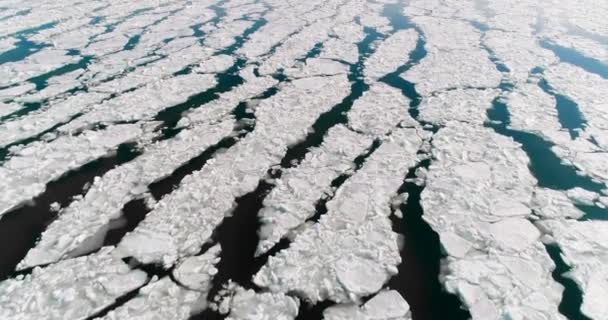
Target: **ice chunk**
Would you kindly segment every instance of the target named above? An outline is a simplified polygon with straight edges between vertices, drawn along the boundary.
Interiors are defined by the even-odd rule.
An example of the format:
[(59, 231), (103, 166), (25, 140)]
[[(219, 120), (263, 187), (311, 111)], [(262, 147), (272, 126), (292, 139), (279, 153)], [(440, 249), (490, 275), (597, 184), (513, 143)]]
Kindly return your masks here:
[(402, 65), (406, 64), (409, 59), (409, 52), (415, 48), (418, 38), (418, 33), (413, 29), (399, 30), (385, 40), (381, 42), (372, 55), (366, 59), (364, 66), (364, 71), (367, 83), (371, 83), (376, 81), (386, 75), (397, 70)]
[(94, 254), (88, 256), (67, 260), (49, 266), (42, 269), (38, 268), (33, 270), (32, 274), (21, 278), (11, 279), (0, 282), (0, 318), (20, 320), (33, 319), (85, 319), (90, 316), (113, 303), (116, 299), (144, 285), (147, 280), (147, 276), (145, 272), (138, 270), (130, 270), (126, 264), (112, 254), (113, 247), (107, 247)]
[(376, 83), (371, 86), (369, 90), (364, 93), (363, 96), (356, 100), (348, 114), (349, 126), (355, 130), (376, 137), (382, 136), (391, 132), (395, 126), (399, 124), (404, 127), (412, 127), (417, 125), (416, 121), (410, 117), (407, 111), (409, 107), (409, 100), (398, 90), (382, 83)]
[(231, 320), (247, 320), (251, 319), (262, 320), (294, 320), (298, 314), (298, 310), (300, 303), (298, 299), (281, 293), (271, 293), (267, 292), (261, 293), (257, 293), (250, 289), (248, 290), (241, 287), (237, 287), (233, 295), (230, 299), (230, 313), (226, 319)]
[(106, 316), (97, 319), (104, 320), (119, 320), (123, 319), (146, 320), (161, 320), (165, 319), (186, 320), (194, 313), (203, 309), (205, 304), (205, 298), (204, 293), (188, 290), (175, 284), (168, 276), (151, 283), (140, 289), (138, 295), (128, 301), (123, 305), (114, 310), (110, 311)]

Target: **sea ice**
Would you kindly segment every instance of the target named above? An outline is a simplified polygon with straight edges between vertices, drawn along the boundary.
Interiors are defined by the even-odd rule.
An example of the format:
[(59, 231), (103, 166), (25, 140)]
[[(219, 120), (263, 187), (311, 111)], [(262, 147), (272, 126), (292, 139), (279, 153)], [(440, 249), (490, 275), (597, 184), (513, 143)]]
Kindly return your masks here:
[(273, 292), (296, 292), (298, 296), (314, 303), (320, 301), (329, 299), (338, 303), (359, 301), (363, 297), (379, 291), (390, 276), (396, 273), (396, 267), (401, 260), (397, 243), (397, 235), (392, 231), (389, 218), (391, 202), (408, 169), (417, 163), (416, 153), (422, 142), (417, 130), (412, 128), (396, 129), (366, 161), (363, 167), (338, 189), (334, 198), (327, 203), (328, 213), (322, 216), (319, 222), (306, 229), (298, 235), (288, 248), (269, 258), (267, 264), (255, 275), (254, 283)]
[(68, 135), (62, 136), (51, 142), (37, 141), (24, 148), (14, 151), (11, 158), (0, 168), (0, 190), (3, 190), (0, 200), (0, 216), (9, 210), (38, 195), (44, 191), (47, 183), (60, 177), (70, 170), (76, 169), (89, 162), (115, 151), (116, 147), (123, 143), (135, 140), (142, 132), (139, 126), (130, 124), (112, 126), (104, 130), (96, 131), (86, 131), (76, 136)]
[(63, 261), (41, 269), (37, 268), (33, 270), (31, 275), (21, 276), (0, 282), (0, 318), (17, 320), (36, 319), (85, 319), (112, 303), (118, 298), (144, 285), (148, 278), (145, 272), (138, 270), (132, 270), (122, 261), (112, 254), (113, 247), (105, 247), (98, 252), (87, 256)]

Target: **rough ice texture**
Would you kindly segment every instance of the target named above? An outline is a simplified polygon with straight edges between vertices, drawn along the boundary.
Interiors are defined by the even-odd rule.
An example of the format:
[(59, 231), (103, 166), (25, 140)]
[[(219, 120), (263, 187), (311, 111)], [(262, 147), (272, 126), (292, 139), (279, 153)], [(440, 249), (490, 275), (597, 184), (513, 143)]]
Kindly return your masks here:
[(85, 319), (111, 304), (119, 297), (144, 285), (147, 280), (147, 274), (142, 271), (129, 269), (126, 263), (112, 254), (113, 247), (107, 247), (92, 255), (60, 262), (42, 269), (38, 268), (34, 269), (31, 275), (7, 280), (0, 283), (0, 318), (20, 320), (33, 319)]
[(173, 271), (173, 277), (180, 285), (189, 289), (202, 292), (206, 294), (211, 288), (213, 276), (219, 272), (215, 266), (220, 260), (219, 256), (221, 251), (220, 245), (215, 245), (202, 254), (201, 255), (188, 257), (181, 260)]
[(397, 70), (402, 65), (406, 64), (409, 58), (408, 53), (415, 48), (418, 38), (418, 33), (412, 29), (407, 29), (396, 32), (385, 40), (381, 42), (372, 55), (366, 59), (364, 66), (364, 71), (367, 82), (374, 82), (386, 75)]
[(262, 225), (259, 232), (260, 238), (258, 245), (257, 254), (261, 254), (267, 251), (291, 230), (295, 229), (315, 214), (315, 202), (332, 193), (331, 186), (331, 181), (341, 175), (354, 168), (354, 159), (372, 144), (372, 139), (354, 132), (341, 125), (331, 128), (320, 146), (312, 149), (310, 151), (298, 166), (284, 171), (280, 179), (275, 180), (276, 186), (263, 202), (264, 206), (258, 213)]
[(298, 314), (298, 310), (300, 303), (298, 299), (281, 293), (269, 293), (271, 292), (257, 293), (251, 289), (245, 289), (241, 287), (236, 287), (233, 294), (229, 299), (229, 303), (230, 313), (226, 319), (229, 320), (248, 320), (252, 319), (261, 320), (294, 320)]
[[(233, 208), (235, 198), (254, 190), (258, 183), (273, 164), (279, 162), (287, 147), (303, 139), (308, 129), (319, 115), (341, 101), (348, 92), (348, 82), (345, 75), (329, 77), (307, 78), (293, 81), (272, 98), (263, 101), (254, 109), (257, 120), (255, 130), (229, 150), (214, 157), (202, 170), (195, 172), (183, 180), (179, 189), (162, 199), (135, 230), (125, 236), (117, 248), (126, 256), (132, 256), (143, 263), (156, 262), (168, 266), (173, 265), (178, 258), (196, 253), (204, 242), (208, 240), (213, 230)], [(200, 194), (199, 190), (208, 190)]]
[(101, 101), (107, 95), (93, 92), (88, 93), (83, 93), (74, 95), (67, 98), (52, 102), (46, 107), (34, 113), (29, 114), (25, 117), (21, 117), (4, 123), (0, 126), (0, 145), (5, 145), (19, 141), (42, 133), (57, 125), (68, 121), (80, 113), (84, 112), (92, 105)]
[(608, 104), (608, 96), (596, 93), (608, 91), (608, 80), (604, 79), (597, 75), (588, 73), (582, 69), (565, 63), (558, 63), (544, 72), (545, 76), (555, 90), (576, 102), (587, 123), (585, 128), (581, 134), (582, 138), (595, 140), (595, 144), (584, 149), (565, 146), (560, 146), (553, 148), (561, 157), (567, 159), (582, 172), (604, 183), (608, 183), (608, 135), (608, 115), (605, 111)]
[(348, 66), (335, 60), (314, 58), (315, 59), (307, 59), (304, 64), (285, 70), (284, 74), (291, 78), (302, 78), (306, 77), (327, 75), (346, 74), (348, 71)]
[(424, 99), (419, 106), (421, 120), (436, 124), (443, 125), (451, 121), (458, 121), (463, 122), (463, 125), (482, 125), (486, 120), (486, 110), (492, 106), (492, 101), (499, 92), (495, 89), (465, 89), (460, 88), (441, 92)]
[(143, 320), (162, 320), (167, 319), (184, 320), (188, 319), (194, 312), (199, 311), (204, 304), (205, 297), (203, 293), (195, 291), (188, 290), (176, 284), (168, 277), (164, 277), (159, 280), (154, 281), (139, 290), (138, 295), (131, 299), (123, 305), (111, 311), (106, 316), (97, 319), (104, 320), (120, 320), (124, 319)]
[(30, 250), (24, 260), (19, 265), (19, 269), (54, 262), (62, 258), (70, 256), (74, 252), (96, 238), (103, 240), (103, 236), (108, 230), (110, 221), (120, 217), (123, 206), (130, 201), (142, 196), (148, 189), (148, 185), (169, 175), (176, 169), (208, 148), (233, 132), (234, 120), (229, 119), (213, 125), (201, 125), (191, 129), (181, 131), (174, 139), (160, 141), (145, 147), (142, 155), (127, 163), (111, 170), (101, 177), (96, 178), (91, 187), (83, 198), (73, 202), (66, 208), (60, 212), (59, 218), (52, 223), (43, 233), (39, 242), (34, 248)]
[(358, 301), (363, 297), (379, 291), (387, 280), (397, 272), (396, 267), (401, 261), (397, 244), (397, 235), (392, 231), (389, 218), (391, 201), (402, 182), (408, 169), (417, 163), (416, 152), (422, 142), (416, 129), (407, 128), (395, 130), (366, 161), (363, 167), (338, 189), (333, 199), (327, 203), (328, 213), (322, 216), (319, 222), (300, 233), (288, 248), (269, 258), (268, 262), (256, 275), (254, 279), (255, 283), (274, 292), (294, 292), (299, 296), (309, 301), (316, 302), (328, 299), (339, 303)]
[(509, 138), (497, 134), (488, 128), (449, 123), (433, 137), (433, 159), (427, 177), (427, 184), (422, 194), (423, 217), (439, 235), (442, 245), (448, 256), (444, 278), (446, 289), (459, 295), (475, 319), (519, 318), (523, 317), (559, 319), (564, 317), (556, 310), (561, 300), (561, 287), (552, 279), (551, 272), (555, 267), (540, 240), (541, 233), (528, 219), (531, 213), (531, 196), (536, 182), (527, 168), (528, 159), (518, 145)]
[[(425, 95), (442, 90), (460, 88), (494, 88), (499, 85), (501, 78), (501, 74), (496, 70), (494, 65), (489, 59), (486, 52), (481, 48), (466, 50), (460, 50), (444, 51), (440, 49), (432, 47), (427, 49), (427, 56), (418, 64), (407, 71), (403, 76), (407, 80), (416, 83), (416, 88), (419, 93)], [(471, 78), (472, 74), (479, 75)]]
[(135, 140), (142, 132), (139, 126), (127, 124), (113, 126), (101, 131), (87, 131), (75, 136), (68, 135), (62, 136), (51, 142), (38, 141), (14, 152), (11, 157), (0, 169), (0, 188), (3, 192), (0, 197), (0, 215), (45, 191), (47, 183), (60, 177), (69, 171), (114, 151), (119, 144)]
[(63, 131), (72, 131), (99, 123), (111, 123), (125, 121), (132, 121), (146, 119), (150, 119), (158, 112), (164, 109), (178, 104), (187, 101), (188, 97), (212, 87), (217, 83), (214, 75), (202, 74), (189, 74), (156, 82), (106, 102), (96, 107), (91, 111), (67, 124), (60, 129)]
[(360, 307), (355, 304), (341, 304), (332, 306), (326, 309), (323, 314), (324, 319), (329, 320), (407, 320), (411, 319), (410, 309), (408, 304), (398, 292), (394, 290), (385, 290), (381, 291)]
[(608, 293), (608, 221), (602, 221), (546, 220), (538, 223), (542, 229), (550, 234), (553, 240), (560, 248), (562, 252), (562, 256), (567, 264), (573, 268), (568, 274), (583, 291), (583, 302), (581, 308), (582, 313), (593, 319), (605, 319), (608, 315), (608, 306), (603, 302)]
[(211, 101), (203, 107), (194, 109), (186, 113), (181, 119), (178, 124), (180, 126), (193, 126), (199, 123), (211, 123), (231, 112), (240, 102), (247, 101), (260, 95), (265, 91), (276, 85), (279, 82), (270, 77), (255, 77), (253, 74), (253, 68), (247, 67), (240, 72), (241, 76), (246, 79), (245, 83), (228, 92), (221, 94), (218, 99)]
[(364, 93), (362, 97), (356, 100), (348, 114), (349, 127), (356, 131), (375, 137), (383, 136), (391, 132), (394, 128), (398, 124), (404, 127), (410, 127), (414, 126), (418, 123), (411, 117), (407, 111), (409, 107), (409, 99), (403, 96), (399, 90), (382, 83), (376, 83), (370, 87), (370, 89)]

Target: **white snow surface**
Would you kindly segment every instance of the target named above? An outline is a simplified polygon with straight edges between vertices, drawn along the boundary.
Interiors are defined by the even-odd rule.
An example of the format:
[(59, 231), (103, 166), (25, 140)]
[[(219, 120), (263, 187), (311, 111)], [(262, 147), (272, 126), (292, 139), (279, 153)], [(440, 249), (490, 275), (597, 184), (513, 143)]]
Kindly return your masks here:
[(226, 319), (229, 320), (294, 320), (298, 314), (298, 310), (300, 303), (298, 299), (281, 293), (269, 293), (271, 292), (257, 293), (251, 289), (245, 289), (239, 286), (234, 289), (233, 295), (225, 303), (229, 303), (230, 313)]
[(131, 299), (123, 305), (111, 311), (107, 315), (96, 319), (111, 320), (129, 319), (140, 320), (162, 320), (166, 319), (185, 320), (204, 306), (204, 295), (200, 292), (188, 290), (175, 284), (169, 277), (164, 277), (159, 280), (153, 281), (139, 290), (138, 295)]
[[(401, 261), (397, 244), (397, 235), (392, 231), (389, 218), (391, 201), (409, 168), (417, 163), (416, 152), (423, 141), (414, 128), (405, 128), (394, 131), (378, 149), (366, 161), (363, 167), (340, 187), (333, 198), (327, 204), (328, 212), (321, 217), (320, 221), (300, 233), (288, 248), (268, 258), (268, 263), (255, 275), (255, 283), (274, 292), (294, 292), (308, 301), (316, 302), (328, 299), (339, 303), (357, 301), (361, 298), (380, 290), (385, 282), (396, 273), (396, 267)], [(395, 164), (387, 167), (388, 162)]]
[(537, 224), (552, 237), (552, 241), (560, 247), (562, 256), (565, 262), (573, 269), (569, 270), (569, 275), (583, 291), (583, 302), (581, 308), (581, 312), (592, 319), (603, 319), (608, 317), (608, 306), (602, 302), (608, 293), (608, 221), (583, 221), (561, 220), (545, 220)]
[(442, 245), (448, 256), (444, 278), (446, 289), (459, 295), (475, 319), (495, 319), (524, 317), (559, 319), (564, 317), (556, 310), (561, 300), (562, 287), (552, 280), (551, 272), (555, 267), (540, 240), (541, 233), (528, 219), (531, 214), (531, 198), (536, 182), (527, 168), (528, 160), (518, 144), (483, 127), (466, 126), (451, 122), (433, 137), (433, 160), (426, 178), (427, 184), (422, 194), (423, 218), (439, 234)]
[(340, 304), (332, 306), (326, 309), (323, 314), (324, 319), (329, 320), (410, 320), (411, 316), (408, 304), (398, 292), (394, 290), (385, 290), (381, 291), (360, 307), (355, 304)]
[[(256, 260), (283, 238), (291, 240), (290, 246), (275, 253), (252, 279), (260, 289), (237, 283), (220, 307), (232, 319), (295, 319), (300, 304), (331, 299), (339, 304), (325, 310), (325, 319), (410, 319), (409, 305), (399, 293), (384, 287), (399, 265), (399, 236), (392, 231), (389, 214), (406, 196), (395, 194), (409, 169), (423, 159), (430, 159), (430, 169), (419, 168), (411, 181), (424, 188), (422, 195), (423, 218), (438, 235), (446, 256), (439, 277), (446, 290), (456, 294), (473, 319), (561, 319), (562, 288), (546, 246), (558, 246), (571, 276), (582, 292), (581, 312), (592, 319), (608, 319), (605, 298), (608, 294), (606, 221), (594, 212), (608, 209), (608, 83), (606, 76), (608, 32), (606, 1), (499, 1), (413, 0), (403, 3), (402, 11), (385, 13), (386, 4), (402, 5), (395, 0), (294, 1), (270, 0), (136, 1), (4, 0), (0, 18), (0, 228), (25, 222), (40, 231), (14, 230), (38, 241), (32, 249), (14, 239), (3, 239), (11, 250), (0, 250), (0, 258), (27, 255), (16, 268), (29, 275), (19, 276), (1, 262), (0, 305), (0, 319), (84, 319), (111, 305), (105, 319), (185, 319), (207, 306), (207, 295), (218, 273), (220, 246), (212, 236), (225, 217), (232, 214), (238, 198), (254, 190), (262, 180), (274, 186), (257, 213), (262, 222)], [(100, 174), (64, 207), (57, 202), (30, 222), (27, 215), (6, 214), (31, 202), (53, 182), (97, 159), (114, 156), (119, 144), (134, 143), (142, 154)], [(505, 104), (508, 112), (507, 129), (541, 137), (564, 164), (573, 166), (583, 181), (594, 181), (597, 185), (549, 185), (533, 178), (539, 168), (529, 161), (541, 149), (517, 143), (489, 127), (503, 125), (488, 121), (488, 111), (496, 100)], [(320, 145), (308, 149), (303, 160), (287, 168), (278, 168), (289, 147), (305, 139), (319, 116), (345, 100), (351, 89), (364, 89), (340, 124), (331, 124)], [(158, 202), (152, 199), (148, 185), (166, 177), (222, 139), (238, 137), (234, 145), (214, 152), (201, 170), (190, 173)], [(132, 200), (141, 200), (153, 210), (116, 247), (102, 247), (106, 233), (126, 221), (121, 209)], [(137, 262), (158, 263), (173, 273), (159, 279), (138, 270)], [(413, 87), (394, 88), (379, 80), (396, 71)], [(578, 111), (582, 120), (572, 137), (561, 113)], [(353, 160), (367, 153), (373, 139), (382, 143), (356, 171)], [(577, 110), (558, 109), (558, 96), (570, 99)], [(326, 199), (327, 213), (314, 220), (317, 201)], [(372, 31), (378, 38), (367, 51), (363, 41)], [(114, 300), (133, 291), (126, 303), (111, 307)], [(330, 185), (341, 174), (347, 179), (338, 189)], [(281, 169), (281, 179), (271, 180), (266, 172)], [(177, 112), (159, 113), (184, 103)], [(64, 191), (54, 185), (49, 197)], [(356, 79), (348, 73), (355, 70), (362, 75)], [(119, 258), (134, 257), (128, 265)], [(411, 214), (397, 209), (396, 216)], [(359, 56), (360, 48), (371, 54)]]
[(41, 269), (37, 268), (33, 270), (32, 274), (0, 282), (0, 318), (20, 320), (33, 319), (85, 319), (90, 316), (113, 303), (119, 297), (144, 285), (148, 279), (145, 272), (138, 270), (132, 270), (122, 261), (112, 254), (113, 247), (106, 247), (91, 255), (60, 262)]
[[(255, 108), (256, 124), (255, 130), (226, 152), (216, 156), (201, 170), (186, 177), (181, 183), (179, 189), (162, 199), (135, 230), (127, 235), (117, 247), (126, 256), (132, 256), (143, 263), (158, 262), (170, 267), (178, 258), (193, 254), (208, 240), (213, 230), (232, 209), (234, 198), (254, 190), (272, 164), (279, 162), (287, 147), (303, 139), (307, 130), (318, 116), (340, 102), (347, 93), (348, 82), (345, 76), (307, 78), (296, 80), (282, 88), (281, 92), (269, 99), (263, 101)], [(204, 215), (199, 210), (204, 202)], [(194, 190), (209, 190), (202, 194)]]
[(174, 139), (159, 141), (143, 148), (143, 154), (132, 161), (111, 170), (101, 177), (96, 178), (91, 187), (83, 198), (73, 202), (66, 208), (61, 211), (58, 219), (53, 222), (43, 233), (39, 242), (28, 254), (20, 264), (18, 268), (27, 268), (37, 265), (50, 263), (69, 256), (96, 239), (103, 241), (104, 235), (108, 230), (110, 221), (120, 217), (123, 206), (130, 201), (144, 195), (148, 190), (148, 185), (169, 175), (176, 169), (228, 135), (233, 131), (234, 120), (229, 119), (213, 125), (203, 125), (190, 129), (181, 131)]
[(258, 213), (262, 225), (259, 230), (260, 240), (258, 244), (257, 254), (261, 254), (266, 252), (291, 230), (294, 230), (315, 214), (315, 204), (317, 200), (332, 193), (331, 186), (331, 181), (340, 175), (346, 173), (354, 167), (354, 158), (363, 153), (365, 149), (371, 146), (372, 139), (354, 132), (343, 126), (339, 125), (331, 129), (325, 137), (323, 143), (318, 147), (312, 149), (298, 166), (284, 171), (280, 179), (276, 179), (276, 186), (264, 200), (264, 206)]
[(43, 192), (47, 183), (60, 177), (70, 170), (75, 169), (91, 161), (115, 151), (116, 147), (123, 143), (135, 140), (142, 132), (138, 125), (125, 124), (113, 126), (101, 131), (86, 131), (76, 136), (68, 135), (62, 136), (51, 142), (38, 141), (14, 152), (9, 160), (0, 167), (0, 190), (4, 190), (0, 198), (0, 215)]

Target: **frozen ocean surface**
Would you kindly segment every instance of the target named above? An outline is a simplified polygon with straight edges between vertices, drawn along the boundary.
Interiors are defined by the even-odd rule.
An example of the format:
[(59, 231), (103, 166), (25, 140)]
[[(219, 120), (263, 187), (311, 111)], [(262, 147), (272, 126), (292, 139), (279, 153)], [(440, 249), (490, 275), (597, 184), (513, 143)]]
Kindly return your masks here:
[(173, 0), (145, 1), (0, 0), (0, 320), (77, 319), (391, 320), (608, 319), (608, 110), (608, 1), (367, 0)]

